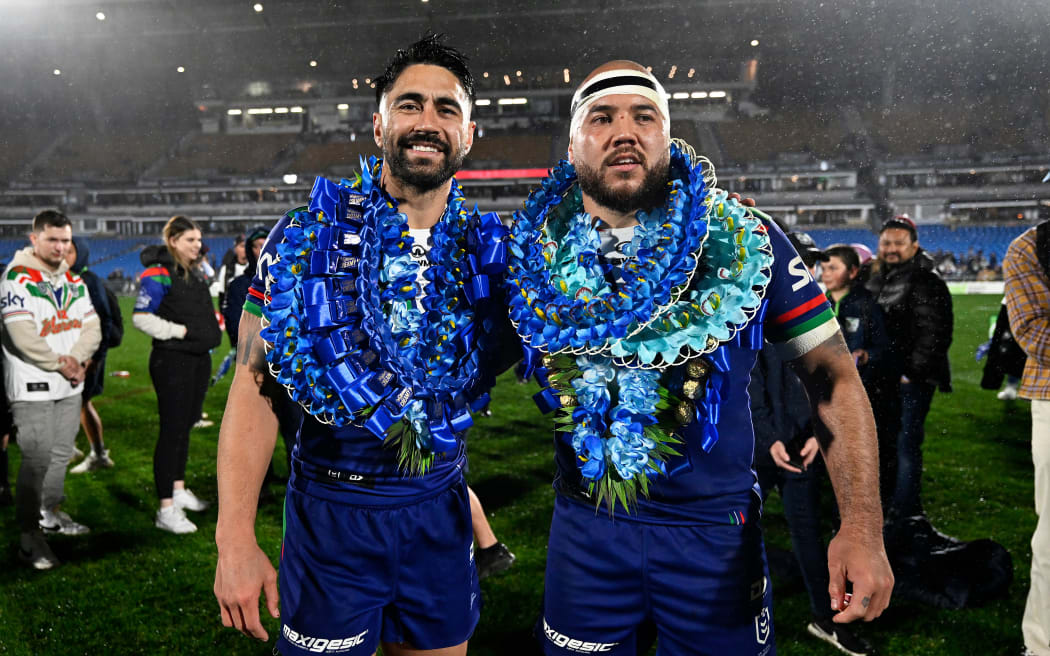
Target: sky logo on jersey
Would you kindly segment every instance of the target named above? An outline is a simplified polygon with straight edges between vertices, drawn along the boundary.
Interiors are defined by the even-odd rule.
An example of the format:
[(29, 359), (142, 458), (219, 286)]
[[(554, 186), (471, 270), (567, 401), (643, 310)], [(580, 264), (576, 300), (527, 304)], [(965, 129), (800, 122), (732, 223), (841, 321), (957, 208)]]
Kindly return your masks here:
[(316, 638), (303, 635), (297, 632), (285, 623), (282, 627), (283, 637), (295, 647), (314, 653), (338, 653), (345, 652), (354, 647), (361, 645), (368, 629), (354, 636), (345, 638), (332, 640), (324, 638)]
[(8, 291), (4, 297), (0, 298), (0, 310), (6, 309), (9, 307), (15, 307), (24, 308), (25, 304), (25, 299), (9, 291)]
[(609, 643), (589, 642), (571, 638), (552, 629), (545, 618), (543, 619), (545, 637), (556, 646), (578, 653), (598, 653), (609, 652), (618, 642)]
[(796, 256), (788, 263), (788, 272), (797, 280), (793, 283), (791, 288), (794, 293), (806, 286), (812, 279), (800, 256)]

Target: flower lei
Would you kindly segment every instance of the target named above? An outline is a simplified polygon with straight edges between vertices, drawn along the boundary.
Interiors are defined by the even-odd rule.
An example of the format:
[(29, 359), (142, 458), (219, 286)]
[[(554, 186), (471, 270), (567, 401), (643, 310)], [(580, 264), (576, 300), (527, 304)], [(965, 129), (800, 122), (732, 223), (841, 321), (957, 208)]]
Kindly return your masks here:
[(360, 426), (399, 448), (399, 465), (413, 475), (426, 472), (436, 454), (454, 449), (457, 435), (471, 425), (470, 410), (486, 404), (488, 379), (480, 374), (479, 355), (493, 321), (477, 315), (489, 293), (489, 277), (505, 269), (504, 228), (495, 214), (467, 213), (461, 188), (454, 178), (444, 214), (431, 231), (431, 266), (422, 274), (427, 283), (420, 300), (419, 267), (411, 258), (412, 242), (405, 217), (379, 185), (382, 164), (373, 157), (354, 180), (335, 183), (317, 177), (308, 207), (294, 211), (277, 250), (278, 259), (269, 267), (269, 295), (262, 312), (267, 324), (261, 335), (271, 345), (266, 355), (272, 372), (297, 403), (325, 424)]
[[(670, 147), (671, 173), (666, 206), (637, 214), (638, 223), (619, 282), (608, 281), (601, 260), (598, 234), (584, 211), (573, 165), (562, 160), (515, 215), (508, 247), (509, 316), (526, 345), (528, 370), (534, 370), (544, 390), (535, 398), (543, 411), (557, 410), (562, 438), (572, 444), (584, 483), (599, 505), (605, 499), (611, 512), (617, 501), (630, 510), (639, 492), (647, 496), (649, 477), (667, 473), (666, 461), (681, 441), (674, 432), (697, 419), (703, 426), (702, 448), (710, 451), (719, 437), (715, 426), (726, 383), (728, 360), (722, 344), (744, 337), (754, 346), (761, 344), (760, 321), (750, 322), (764, 311), (763, 295), (770, 278), (772, 251), (766, 229), (755, 213), (716, 187), (711, 162), (693, 156), (688, 145), (674, 141)], [(687, 363), (674, 383), (661, 383), (663, 370)]]

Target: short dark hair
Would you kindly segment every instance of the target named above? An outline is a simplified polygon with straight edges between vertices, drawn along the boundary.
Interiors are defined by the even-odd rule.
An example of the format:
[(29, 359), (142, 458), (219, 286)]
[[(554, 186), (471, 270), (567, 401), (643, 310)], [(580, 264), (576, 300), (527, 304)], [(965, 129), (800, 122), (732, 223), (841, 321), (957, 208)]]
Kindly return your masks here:
[(44, 231), (48, 227), (58, 227), (73, 226), (68, 217), (58, 210), (44, 210), (35, 215), (33, 222), (33, 232), (35, 233)]
[(824, 250), (824, 254), (829, 257), (837, 257), (841, 260), (848, 270), (859, 269), (861, 264), (859, 255), (853, 247), (845, 244), (835, 244), (828, 247)]
[(475, 100), (475, 84), (474, 79), (467, 65), (467, 57), (455, 48), (442, 44), (445, 34), (428, 34), (405, 49), (399, 49), (387, 65), (385, 71), (375, 79), (376, 101), (380, 104), (384, 93), (393, 86), (400, 74), (409, 66), (416, 64), (429, 64), (445, 68), (457, 78), (468, 96), (472, 106)]
[(917, 226), (913, 220), (906, 214), (901, 214), (885, 221), (881, 227), (879, 232), (880, 236), (886, 229), (902, 229), (909, 232), (912, 242), (917, 242)]

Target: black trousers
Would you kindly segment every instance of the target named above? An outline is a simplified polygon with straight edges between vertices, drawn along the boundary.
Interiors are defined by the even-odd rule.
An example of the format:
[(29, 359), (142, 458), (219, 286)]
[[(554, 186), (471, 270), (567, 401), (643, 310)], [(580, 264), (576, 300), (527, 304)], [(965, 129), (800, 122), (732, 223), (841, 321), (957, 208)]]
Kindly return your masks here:
[(158, 400), (159, 434), (154, 454), (154, 475), (156, 490), (159, 499), (171, 498), (173, 494), (173, 483), (177, 480), (184, 480), (188, 453), (190, 431), (196, 421), (200, 418), (211, 371), (211, 359), (209, 354), (192, 354), (154, 348), (150, 354), (149, 371)]

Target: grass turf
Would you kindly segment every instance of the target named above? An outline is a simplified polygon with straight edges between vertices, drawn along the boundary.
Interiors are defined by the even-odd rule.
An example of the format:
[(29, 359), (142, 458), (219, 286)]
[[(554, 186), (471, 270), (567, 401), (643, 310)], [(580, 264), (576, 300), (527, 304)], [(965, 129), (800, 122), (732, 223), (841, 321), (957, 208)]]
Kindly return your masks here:
[[(152, 454), (156, 436), (156, 401), (147, 370), (149, 340), (130, 326), (130, 299), (123, 299), (128, 324), (124, 345), (108, 354), (107, 370), (130, 370), (130, 378), (106, 378), (106, 393), (94, 401), (105, 425), (105, 440), (117, 465), (114, 469), (66, 477), (67, 511), (94, 530), (88, 536), (50, 539), (63, 567), (43, 573), (27, 569), (16, 560), (17, 529), (12, 508), (0, 508), (0, 524), (9, 540), (0, 555), (0, 654), (270, 654), (280, 624), (274, 619), (264, 621), (272, 642), (266, 645), (222, 627), (213, 595), (215, 507), (190, 515), (201, 529), (195, 534), (177, 537), (152, 527), (156, 504), (152, 480)], [(1020, 651), (1020, 620), (1027, 591), (1031, 533), (1035, 526), (1027, 403), (1002, 403), (978, 386), (981, 370), (972, 357), (976, 346), (987, 338), (988, 317), (998, 311), (999, 297), (973, 296), (955, 298), (956, 322), (952, 356), (954, 394), (936, 394), (926, 426), (924, 500), (935, 526), (964, 540), (990, 536), (1007, 547), (1014, 559), (1015, 577), (1008, 597), (977, 609), (943, 611), (908, 602), (894, 602), (879, 621), (858, 628), (883, 654), (912, 655), (1010, 654)], [(470, 653), (484, 655), (538, 653), (530, 633), (541, 603), (547, 532), (553, 502), (550, 421), (539, 414), (530, 398), (536, 385), (517, 385), (509, 374), (493, 392), (492, 417), (478, 417), (470, 436), (470, 483), (481, 499), (497, 535), (518, 557), (512, 570), (482, 582), (484, 604), (481, 622), (471, 642)], [(800, 585), (775, 581), (777, 648), (783, 656), (838, 654), (804, 632), (810, 609)], [(210, 391), (204, 407), (217, 426), (193, 430), (186, 483), (201, 497), (215, 501), (215, 446), (229, 382), (230, 375)], [(260, 506), (257, 528), (260, 543), (276, 564), (281, 532), (281, 490), (272, 487)], [(787, 547), (787, 529), (774, 494), (764, 520), (769, 544)], [(12, 480), (18, 469), (18, 447), (10, 449)], [(226, 351), (220, 348), (213, 357), (216, 367)]]

